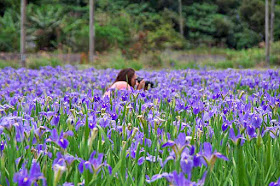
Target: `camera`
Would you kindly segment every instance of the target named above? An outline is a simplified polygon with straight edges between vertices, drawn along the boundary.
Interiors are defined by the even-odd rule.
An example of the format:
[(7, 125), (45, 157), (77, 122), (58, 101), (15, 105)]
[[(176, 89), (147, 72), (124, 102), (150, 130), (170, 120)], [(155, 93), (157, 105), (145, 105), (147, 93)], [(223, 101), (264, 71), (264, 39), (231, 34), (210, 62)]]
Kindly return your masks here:
[[(150, 86), (150, 88), (155, 88), (156, 86), (156, 84), (154, 82), (150, 81), (145, 81), (145, 88), (146, 88)], [(139, 84), (144, 78), (138, 77), (137, 76), (136, 80)]]

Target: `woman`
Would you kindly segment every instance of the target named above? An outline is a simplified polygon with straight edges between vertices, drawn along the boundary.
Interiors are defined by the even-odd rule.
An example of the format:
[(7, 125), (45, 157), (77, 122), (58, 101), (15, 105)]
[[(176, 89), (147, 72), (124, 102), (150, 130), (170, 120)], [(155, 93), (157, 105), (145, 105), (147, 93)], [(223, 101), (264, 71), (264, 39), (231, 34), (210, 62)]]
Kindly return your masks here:
[(121, 70), (118, 75), (116, 79), (113, 83), (107, 90), (104, 95), (105, 96), (103, 97), (108, 96), (110, 97), (110, 93), (111, 93), (110, 89), (114, 89), (121, 90), (125, 89), (127, 90), (131, 90), (131, 88), (136, 88), (137, 90), (144, 89), (145, 85), (145, 81), (143, 80), (139, 83), (136, 81), (137, 77), (137, 76), (134, 69), (130, 68), (126, 68), (126, 69)]

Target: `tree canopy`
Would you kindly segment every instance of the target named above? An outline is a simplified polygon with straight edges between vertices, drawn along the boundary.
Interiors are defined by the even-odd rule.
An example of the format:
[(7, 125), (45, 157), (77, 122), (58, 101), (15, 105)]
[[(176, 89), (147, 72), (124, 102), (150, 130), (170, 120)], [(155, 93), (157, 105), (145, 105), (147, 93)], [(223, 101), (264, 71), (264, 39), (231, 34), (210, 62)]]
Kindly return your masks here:
[[(102, 51), (107, 50), (113, 47), (117, 47), (127, 52), (138, 47), (148, 50), (160, 49), (168, 47), (179, 49), (202, 46), (212, 47), (212, 46), (232, 48), (237, 49), (250, 48), (257, 45), (264, 40), (264, 23), (265, 13), (264, 0), (182, 0), (182, 9), (184, 36), (180, 36), (179, 21), (179, 14), (178, 1), (170, 0), (98, 0), (96, 3), (95, 27), (96, 25), (96, 51)], [(83, 51), (88, 51), (88, 22), (89, 13), (87, 0), (28, 0), (27, 11), (27, 37), (28, 43), (27, 47), (32, 51), (45, 50), (55, 50), (59, 49), (76, 52)], [(19, 51), (20, 1), (16, 0), (2, 0), (0, 3), (0, 51)], [(280, 40), (280, 5), (278, 0), (275, 8), (274, 41)]]

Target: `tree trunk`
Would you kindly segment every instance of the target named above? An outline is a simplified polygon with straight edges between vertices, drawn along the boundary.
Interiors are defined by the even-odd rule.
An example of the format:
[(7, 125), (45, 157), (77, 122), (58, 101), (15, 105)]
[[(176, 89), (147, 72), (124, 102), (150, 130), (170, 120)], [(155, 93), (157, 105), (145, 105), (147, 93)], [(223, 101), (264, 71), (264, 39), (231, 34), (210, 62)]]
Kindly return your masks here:
[(89, 49), (89, 59), (90, 63), (93, 63), (94, 61), (94, 40), (95, 36), (94, 19), (94, 2), (95, 4), (94, 0), (90, 0), (90, 8), (89, 6), (90, 14), (90, 26), (89, 30), (90, 32), (89, 41), (90, 39), (89, 44), (90, 44)]
[(21, 63), (22, 67), (26, 67), (26, 59), (25, 52), (26, 36), (25, 26), (26, 18), (26, 0), (21, 0), (21, 36), (20, 47)]
[(275, 0), (272, 0), (271, 3), (271, 23), (270, 30), (271, 28), (270, 33), (270, 43), (272, 44), (274, 41), (274, 25), (275, 11)]
[(268, 0), (266, 0), (265, 3), (265, 41), (266, 45), (265, 49), (266, 57), (266, 64), (269, 65), (270, 59), (269, 53), (270, 55), (269, 47), (270, 49), (269, 42), (269, 4)]
[(179, 19), (180, 33), (183, 37), (184, 35), (183, 20), (182, 11), (182, 0), (178, 0), (179, 6)]

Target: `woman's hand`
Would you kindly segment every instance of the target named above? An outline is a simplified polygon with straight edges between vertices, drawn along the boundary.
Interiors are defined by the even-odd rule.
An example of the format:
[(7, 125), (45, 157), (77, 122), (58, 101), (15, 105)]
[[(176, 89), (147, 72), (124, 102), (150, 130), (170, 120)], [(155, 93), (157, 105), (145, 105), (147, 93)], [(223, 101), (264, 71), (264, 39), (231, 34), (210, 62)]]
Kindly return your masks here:
[(137, 89), (138, 90), (144, 89), (145, 85), (145, 81), (143, 80), (138, 84)]

